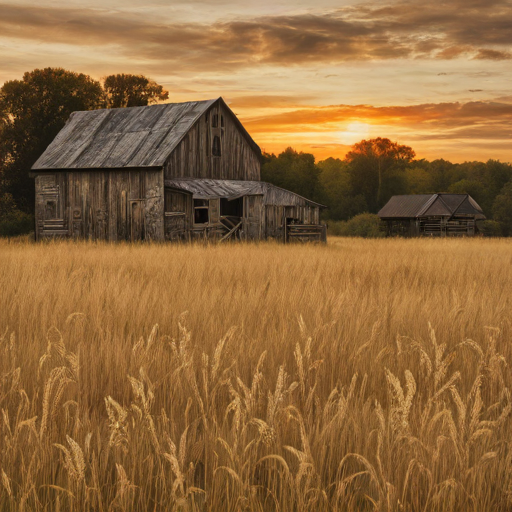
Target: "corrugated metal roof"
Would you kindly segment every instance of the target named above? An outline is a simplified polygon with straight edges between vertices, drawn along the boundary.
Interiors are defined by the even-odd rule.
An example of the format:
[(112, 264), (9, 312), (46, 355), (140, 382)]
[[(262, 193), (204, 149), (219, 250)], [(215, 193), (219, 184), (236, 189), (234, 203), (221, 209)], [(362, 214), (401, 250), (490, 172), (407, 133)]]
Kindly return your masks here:
[(300, 204), (306, 204), (317, 207), (325, 208), (325, 206), (305, 198), (299, 195), (271, 184), (259, 181), (223, 180), (187, 178), (177, 179), (165, 180), (165, 186), (191, 193), (196, 198), (224, 198), (231, 200), (248, 195), (263, 195), (265, 199), (265, 203), (272, 204), (283, 206), (294, 206)]
[(467, 199), (473, 208), (474, 208), (478, 211), (483, 214), (483, 211), (476, 201), (469, 195), (468, 194)]
[(438, 194), (438, 196), (442, 198), (443, 201), (452, 212), (456, 210), (466, 198), (468, 194)]
[[(73, 112), (64, 127), (33, 166), (32, 170), (65, 169), (90, 169), (136, 167), (160, 167), (199, 118), (215, 103), (224, 100), (221, 98), (212, 100), (148, 106)], [(259, 152), (259, 148), (250, 137), (233, 113), (234, 119), (254, 150)]]
[(446, 194), (442, 193), (438, 195), (448, 207), (452, 211), (452, 215), (459, 214), (464, 214), (475, 215), (475, 219), (483, 220), (486, 218), (481, 208), (475, 200), (468, 194)]
[(429, 205), (421, 210), (417, 215), (420, 216), (451, 216), (453, 212), (443, 200), (440, 196), (434, 196), (435, 200)]
[(474, 215), (478, 219), (485, 219), (482, 209), (470, 195), (466, 194), (421, 194), (416, 195), (407, 195), (393, 196), (383, 208), (378, 213), (379, 217), (384, 218), (417, 218), (425, 216), (443, 216), (450, 217), (458, 213)]
[(393, 196), (378, 213), (379, 216), (384, 218), (393, 217), (415, 217), (426, 204), (430, 200), (432, 200), (432, 194), (427, 195), (405, 195)]
[(474, 211), (476, 209), (480, 212), (482, 212), (479, 206), (474, 201), (472, 202), (476, 204), (476, 208), (473, 204), (471, 204), (470, 197), (467, 197), (461, 202), (457, 209), (457, 213), (464, 214), (472, 214)]
[(197, 198), (208, 198), (212, 197), (221, 198), (225, 198), (231, 200), (246, 195), (263, 195), (265, 182), (251, 181), (203, 179), (173, 179), (165, 181), (165, 186), (185, 191), (190, 193)]

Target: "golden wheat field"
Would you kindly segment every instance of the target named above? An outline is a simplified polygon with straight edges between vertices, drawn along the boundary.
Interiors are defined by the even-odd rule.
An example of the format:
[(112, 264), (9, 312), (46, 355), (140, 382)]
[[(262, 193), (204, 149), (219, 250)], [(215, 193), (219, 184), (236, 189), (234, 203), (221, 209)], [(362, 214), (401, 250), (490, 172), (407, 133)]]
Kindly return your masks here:
[(512, 510), (512, 242), (507, 240), (459, 239), (368, 240), (332, 238), (326, 246), (287, 246), (268, 243), (215, 246), (0, 242), (0, 511), (233, 511), (388, 511), (407, 512)]

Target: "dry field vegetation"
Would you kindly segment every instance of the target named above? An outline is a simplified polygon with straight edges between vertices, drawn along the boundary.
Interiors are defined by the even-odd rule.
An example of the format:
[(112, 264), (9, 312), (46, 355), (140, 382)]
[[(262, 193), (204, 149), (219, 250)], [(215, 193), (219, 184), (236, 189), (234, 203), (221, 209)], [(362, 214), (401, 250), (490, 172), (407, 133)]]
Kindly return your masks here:
[(503, 240), (387, 240), (331, 239), (327, 246), (238, 245), (196, 246), (0, 242), (0, 511), (280, 511), (284, 512), (323, 511), (512, 511), (512, 241)]

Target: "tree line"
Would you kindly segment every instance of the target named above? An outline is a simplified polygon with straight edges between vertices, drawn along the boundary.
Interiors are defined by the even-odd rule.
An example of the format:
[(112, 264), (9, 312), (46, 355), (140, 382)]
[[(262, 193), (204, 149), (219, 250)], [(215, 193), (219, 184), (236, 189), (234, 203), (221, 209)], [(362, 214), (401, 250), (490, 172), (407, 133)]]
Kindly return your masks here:
[[(312, 154), (300, 152), (290, 148), (278, 155), (263, 153), (262, 179), (328, 206), (323, 215), (326, 221), (346, 221), (364, 213), (376, 214), (393, 195), (444, 193), (468, 193), (478, 202), (487, 218), (481, 227), (485, 234), (493, 235), (512, 236), (512, 164), (490, 159), (486, 162), (473, 161), (455, 164), (443, 159), (432, 160), (416, 159), (414, 150), (408, 146), (400, 145), (385, 138), (376, 138), (355, 143), (344, 159), (330, 158), (317, 162)], [(368, 217), (362, 217), (361, 222), (367, 222)]]
[[(491, 234), (512, 236), (512, 165), (494, 160), (454, 164), (442, 159), (431, 161), (416, 159), (414, 149), (380, 137), (355, 143), (344, 159), (330, 158), (316, 163), (314, 155), (289, 148), (278, 155), (262, 153), (262, 179), (325, 205), (324, 219), (328, 221), (346, 221), (362, 214), (375, 214), (395, 194), (468, 193), (479, 203), (487, 217), (485, 229)], [(87, 75), (58, 68), (46, 68), (26, 72), (21, 79), (5, 82), (0, 89), (0, 235), (32, 230), (34, 206), (34, 182), (29, 176), (30, 168), (62, 128), (73, 111), (144, 106), (168, 99), (169, 93), (161, 85), (142, 75), (120, 74), (107, 76), (99, 82)]]

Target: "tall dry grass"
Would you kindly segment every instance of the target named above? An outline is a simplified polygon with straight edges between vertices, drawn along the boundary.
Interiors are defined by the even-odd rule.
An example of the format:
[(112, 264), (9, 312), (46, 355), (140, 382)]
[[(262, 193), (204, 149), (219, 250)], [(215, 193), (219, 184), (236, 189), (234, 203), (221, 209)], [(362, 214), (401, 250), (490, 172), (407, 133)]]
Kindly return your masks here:
[(367, 240), (333, 239), (327, 246), (235, 245), (218, 246), (110, 245), (87, 243), (32, 244), (0, 241), (0, 511), (7, 511), (400, 511), (512, 511), (512, 377), (509, 366), (512, 362), (512, 243), (504, 240)]

